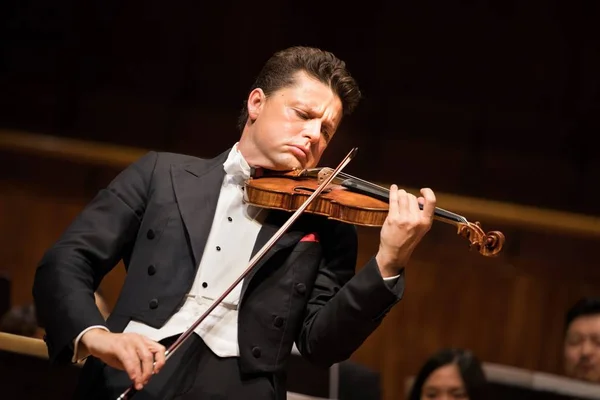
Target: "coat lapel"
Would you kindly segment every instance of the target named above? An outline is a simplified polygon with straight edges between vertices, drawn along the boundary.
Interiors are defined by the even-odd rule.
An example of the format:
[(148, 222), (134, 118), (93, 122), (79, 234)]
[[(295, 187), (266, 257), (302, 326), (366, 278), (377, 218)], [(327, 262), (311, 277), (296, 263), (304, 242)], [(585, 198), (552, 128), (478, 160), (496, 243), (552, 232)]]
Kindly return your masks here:
[(181, 216), (187, 231), (191, 248), (193, 252), (195, 268), (199, 265), (212, 224), (220, 192), (222, 182), (225, 175), (223, 164), (227, 157), (229, 150), (215, 158), (204, 162), (200, 161), (194, 163), (172, 166), (171, 171), (174, 189)]

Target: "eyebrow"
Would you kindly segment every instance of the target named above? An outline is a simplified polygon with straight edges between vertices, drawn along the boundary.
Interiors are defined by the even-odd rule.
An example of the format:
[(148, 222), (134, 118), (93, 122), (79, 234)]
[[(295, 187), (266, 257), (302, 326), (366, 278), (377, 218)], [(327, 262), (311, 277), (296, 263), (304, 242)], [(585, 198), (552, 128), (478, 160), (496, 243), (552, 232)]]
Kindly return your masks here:
[[(307, 112), (308, 112), (312, 115), (319, 114), (315, 107), (309, 105), (300, 101), (299, 100), (298, 105), (301, 107), (305, 108)], [(329, 131), (333, 131), (334, 129), (332, 122), (327, 119), (323, 120), (323, 124)]]

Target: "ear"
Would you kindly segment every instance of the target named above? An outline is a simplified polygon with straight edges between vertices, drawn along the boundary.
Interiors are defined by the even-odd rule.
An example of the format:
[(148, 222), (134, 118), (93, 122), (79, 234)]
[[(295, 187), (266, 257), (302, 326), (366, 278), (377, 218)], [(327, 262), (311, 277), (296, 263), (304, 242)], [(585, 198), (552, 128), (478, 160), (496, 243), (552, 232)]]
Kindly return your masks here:
[(248, 115), (250, 120), (252, 121), (256, 120), (262, 109), (264, 103), (266, 99), (266, 97), (262, 89), (258, 88), (252, 90), (248, 97), (247, 103)]

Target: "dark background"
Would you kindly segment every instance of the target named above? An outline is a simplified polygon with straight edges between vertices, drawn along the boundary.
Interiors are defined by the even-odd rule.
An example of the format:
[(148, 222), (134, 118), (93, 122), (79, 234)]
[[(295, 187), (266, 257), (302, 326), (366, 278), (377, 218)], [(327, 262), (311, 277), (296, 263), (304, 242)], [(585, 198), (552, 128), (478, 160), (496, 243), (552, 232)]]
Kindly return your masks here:
[(131, 1), (3, 0), (0, 10), (2, 37), (0, 72), (0, 127), (47, 133), (213, 157), (238, 139), (235, 123), (238, 111), (259, 68), (274, 51), (294, 44), (313, 45), (330, 50), (346, 61), (366, 96), (355, 115), (346, 120), (322, 162), (335, 164), (355, 145), (360, 152), (347, 171), (366, 179), (415, 187), (430, 186), (440, 191), (586, 213), (598, 214), (596, 182), (600, 174), (595, 138), (599, 125), (599, 5), (597, 1), (373, 1), (360, 3), (313, 1), (296, 2), (188, 1)]

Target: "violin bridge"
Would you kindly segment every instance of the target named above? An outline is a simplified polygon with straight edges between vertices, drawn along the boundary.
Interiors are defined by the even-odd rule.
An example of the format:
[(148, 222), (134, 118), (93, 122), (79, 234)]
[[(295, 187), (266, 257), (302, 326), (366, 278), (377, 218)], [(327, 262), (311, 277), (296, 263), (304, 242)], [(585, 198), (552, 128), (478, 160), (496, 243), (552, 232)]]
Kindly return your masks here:
[[(334, 171), (334, 169), (329, 167), (324, 167), (320, 168), (316, 168), (306, 169), (302, 170), (298, 176), (311, 178), (315, 178), (319, 184), (326, 180)], [(344, 179), (340, 175), (344, 175), (341, 174), (332, 181), (333, 184), (341, 184)]]
[(322, 167), (318, 173), (318, 183), (320, 184), (324, 181), (330, 176), (331, 176), (334, 171), (334, 169), (328, 167), (324, 167), (323, 169)]

